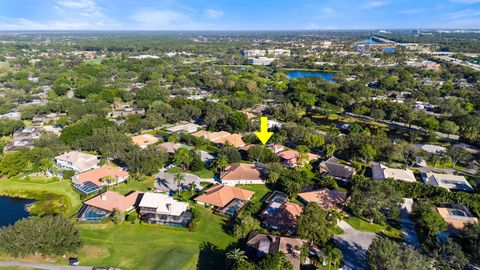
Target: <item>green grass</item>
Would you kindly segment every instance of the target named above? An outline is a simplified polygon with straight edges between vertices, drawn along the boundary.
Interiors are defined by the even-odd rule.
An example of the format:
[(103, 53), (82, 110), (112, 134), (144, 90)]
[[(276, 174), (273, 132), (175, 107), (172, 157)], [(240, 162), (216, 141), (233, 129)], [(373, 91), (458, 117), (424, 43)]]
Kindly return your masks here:
[(214, 171), (205, 168), (197, 172), (188, 170), (186, 171), (181, 171), (183, 170), (179, 167), (173, 167), (171, 168), (166, 170), (167, 173), (188, 173), (193, 174), (201, 178), (205, 178), (203, 179), (210, 178), (214, 178)]
[(143, 191), (143, 192), (151, 190), (154, 186), (155, 177), (152, 176), (142, 181), (130, 180), (128, 180), (125, 184), (125, 182), (118, 185), (114, 185), (108, 189), (117, 192), (121, 194), (125, 194), (132, 191)]
[(361, 218), (354, 216), (350, 216), (346, 218), (345, 217), (345, 221), (354, 228), (361, 231), (364, 231), (376, 233), (382, 233), (389, 237), (396, 239), (400, 239), (402, 238), (402, 234), (400, 230), (396, 228), (392, 227), (388, 225), (383, 225), (370, 223)]
[(79, 225), (81, 234), (85, 246), (78, 256), (83, 265), (94, 265), (115, 266), (126, 269), (223, 269), (224, 265), (223, 256), (214, 250), (202, 249), (202, 245), (210, 243), (221, 249), (225, 249), (229, 244), (238, 240), (223, 231), (224, 219), (214, 214), (202, 206), (194, 205), (201, 214), (196, 230), (192, 232), (185, 229), (156, 225), (123, 223), (119, 225), (107, 224), (91, 224)]
[(80, 195), (73, 190), (69, 181), (65, 180), (48, 183), (29, 181), (24, 181), (20, 179), (2, 179), (0, 182), (0, 195), (3, 195), (38, 200), (31, 208), (32, 213), (36, 214), (49, 213), (53, 211), (62, 213), (69, 217), (73, 215), (77, 212), (81, 205)]
[(252, 196), (251, 201), (253, 203), (260, 202), (263, 198), (265, 201), (266, 197), (266, 193), (267, 195), (270, 191), (266, 185), (254, 184), (250, 185), (237, 185), (235, 186), (241, 188), (255, 192), (256, 193)]

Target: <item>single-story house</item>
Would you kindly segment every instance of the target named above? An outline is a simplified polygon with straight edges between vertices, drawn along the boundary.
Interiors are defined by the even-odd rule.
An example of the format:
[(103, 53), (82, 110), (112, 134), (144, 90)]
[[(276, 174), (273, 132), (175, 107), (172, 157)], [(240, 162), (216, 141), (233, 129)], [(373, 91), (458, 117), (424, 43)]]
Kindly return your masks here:
[[(74, 184), (80, 185), (88, 181), (98, 186), (109, 186), (117, 184), (122, 182), (128, 179), (130, 174), (121, 167), (114, 167), (110, 165), (104, 165), (100, 167), (72, 176), (72, 180)], [(105, 180), (110, 177), (112, 180), (110, 183)]]
[(306, 241), (298, 238), (294, 238), (271, 235), (259, 234), (261, 233), (253, 232), (249, 234), (247, 244), (247, 254), (248, 254), (256, 258), (262, 258), (269, 254), (273, 253), (280, 252), (284, 253), (293, 266), (293, 269), (299, 270), (301, 265), (300, 254), (301, 248), (305, 245)]
[(422, 180), (427, 184), (428, 184), (445, 188), (450, 190), (473, 191), (473, 188), (464, 176), (449, 174), (441, 174), (428, 172), (421, 174)]
[(262, 175), (260, 171), (255, 164), (238, 163), (234, 163), (226, 167), (224, 171), (220, 175), (221, 182), (227, 185), (234, 186), (238, 184), (264, 184), (264, 180), (262, 179)]
[(417, 147), (431, 154), (437, 154), (446, 152), (448, 150), (444, 147), (435, 145), (427, 144), (416, 144), (416, 148)]
[(145, 113), (145, 109), (143, 108), (134, 108), (127, 106), (123, 108), (118, 108), (111, 111), (108, 115), (108, 117), (115, 118), (124, 118), (133, 115), (144, 115)]
[(408, 169), (400, 169), (390, 168), (380, 163), (379, 163), (372, 165), (372, 169), (373, 179), (376, 180), (385, 180), (390, 178), (409, 182), (416, 182), (416, 179), (412, 171)]
[(286, 231), (292, 234), (296, 234), (297, 230), (297, 220), (303, 210), (302, 206), (289, 202), (285, 202), (281, 203), (277, 202), (272, 202), (261, 212), (260, 217), (262, 220), (264, 225), (269, 228), (281, 231)]
[(286, 147), (280, 144), (272, 144), (274, 145), (270, 145), (269, 148), (276, 154), (277, 154), (284, 150), (285, 148)]
[(477, 223), (478, 219), (471, 214), (470, 210), (466, 206), (462, 205), (448, 205), (444, 206), (435, 208), (448, 225), (448, 231), (454, 233), (464, 228), (466, 224), (473, 223)]
[(174, 154), (176, 153), (178, 149), (183, 148), (191, 149), (192, 148), (188, 146), (180, 143), (166, 142), (165, 142), (158, 145), (158, 148), (170, 154)]
[(125, 196), (120, 194), (113, 191), (106, 191), (105, 193), (101, 194), (90, 199), (84, 202), (82, 208), (81, 208), (77, 217), (79, 221), (95, 222), (103, 220), (111, 216), (115, 211), (126, 212), (133, 210), (134, 208), (139, 202), (143, 194), (136, 191), (129, 194)]
[(186, 227), (192, 219), (193, 215), (189, 209), (188, 203), (176, 201), (170, 196), (164, 194), (149, 192), (145, 192), (138, 206), (142, 221), (150, 223), (181, 227)]
[(316, 203), (322, 207), (325, 211), (332, 210), (341, 211), (347, 202), (347, 193), (342, 191), (332, 189), (324, 188), (323, 189), (300, 193), (298, 195), (302, 202), (307, 203), (312, 202)]
[(348, 179), (352, 177), (356, 174), (356, 169), (350, 166), (343, 164), (341, 164), (337, 158), (332, 156), (332, 157), (325, 161), (322, 161), (319, 166), (319, 170), (321, 173), (325, 173), (326, 176), (330, 176), (336, 179), (341, 179), (343, 180)]
[[(292, 149), (288, 149), (277, 153), (277, 157), (278, 155), (282, 160), (282, 164), (283, 162), (284, 166), (292, 168), (292, 167), (301, 166), (306, 162), (310, 162), (311, 161), (319, 158), (319, 156), (311, 153), (307, 153), (303, 155), (297, 151)], [(302, 162), (302, 164), (298, 163)], [(304, 158), (303, 160), (301, 159)]]
[(193, 136), (198, 137), (202, 137), (211, 142), (217, 144), (228, 144), (238, 148), (244, 146), (245, 144), (240, 134), (232, 134), (228, 132), (223, 131), (217, 132), (210, 132), (202, 130), (192, 134)]
[(147, 146), (155, 143), (159, 141), (159, 138), (149, 134), (143, 134), (141, 135), (133, 136), (132, 139), (133, 143), (137, 145), (141, 148), (143, 149), (147, 147)]
[(180, 132), (193, 133), (197, 131), (201, 126), (198, 125), (193, 123), (187, 123), (185, 124), (181, 124), (165, 129), (169, 132), (172, 133)]
[(453, 147), (460, 148), (465, 150), (471, 154), (476, 154), (480, 153), (480, 149), (479, 149), (476, 147), (468, 144), (462, 143), (458, 143), (460, 144), (454, 144)]
[(33, 143), (40, 138), (42, 134), (52, 134), (58, 136), (60, 135), (62, 129), (58, 127), (50, 126), (30, 126), (23, 129), (24, 130), (14, 132), (13, 137), (12, 135), (12, 140), (8, 141), (4, 147), (5, 151), (14, 151), (24, 147), (33, 148)]
[(234, 216), (251, 198), (255, 192), (235, 187), (224, 185), (218, 184), (209, 188), (202, 194), (198, 196), (194, 199), (197, 203), (215, 207), (217, 211), (225, 214), (230, 216)]
[(197, 150), (196, 153), (198, 153), (200, 156), (200, 158), (203, 162), (208, 164), (209, 163), (215, 159), (215, 156), (203, 150)]
[(76, 151), (71, 151), (55, 157), (57, 167), (61, 169), (73, 170), (78, 173), (90, 170), (98, 167), (99, 161), (96, 155), (89, 154), (83, 153)]

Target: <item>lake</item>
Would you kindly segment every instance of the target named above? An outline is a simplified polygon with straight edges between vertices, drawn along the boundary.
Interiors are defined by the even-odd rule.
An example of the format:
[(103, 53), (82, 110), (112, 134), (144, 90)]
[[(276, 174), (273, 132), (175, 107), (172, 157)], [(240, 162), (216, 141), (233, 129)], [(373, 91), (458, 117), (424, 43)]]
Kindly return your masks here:
[(30, 215), (28, 211), (26, 210), (26, 206), (34, 202), (34, 200), (23, 199), (19, 198), (15, 198), (4, 196), (0, 196), (0, 227), (14, 224), (17, 221)]
[(383, 52), (388, 54), (392, 54), (396, 52), (396, 49), (395, 48), (387, 47), (385, 48), (383, 48)]
[(333, 82), (334, 73), (323, 72), (313, 71), (293, 70), (289, 70), (291, 71), (288, 71), (288, 77), (289, 81), (290, 79), (306, 77), (318, 77), (322, 78), (327, 81)]

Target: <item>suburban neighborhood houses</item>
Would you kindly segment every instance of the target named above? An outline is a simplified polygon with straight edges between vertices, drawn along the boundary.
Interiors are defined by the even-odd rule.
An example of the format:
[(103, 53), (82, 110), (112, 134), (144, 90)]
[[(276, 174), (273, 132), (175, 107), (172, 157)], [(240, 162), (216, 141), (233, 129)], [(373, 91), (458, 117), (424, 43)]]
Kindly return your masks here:
[[(18, 23), (36, 28), (58, 25), (56, 20), (42, 25), (33, 20), (6, 16), (0, 7), (0, 248), (0, 269), (39, 269), (319, 270), (461, 270), (480, 269), (480, 55), (480, 32), (474, 29), (451, 29), (448, 21), (478, 15), (479, 1), (446, 1), (411, 11), (393, 7), (399, 1), (364, 1), (348, 15), (364, 14), (365, 25), (379, 17), (414, 17), (453, 7), (434, 18), (445, 23), (445, 29), (434, 29), (427, 24), (421, 29), (402, 29), (403, 24), (389, 29), (316, 31), (326, 26), (323, 16), (334, 23), (342, 11), (326, 7), (333, 3), (272, 3), (262, 16), (277, 15), (288, 21), (282, 10), (295, 10), (296, 19), (314, 11), (308, 31), (247, 31), (251, 27), (246, 22), (244, 31), (216, 31), (213, 22), (228, 18), (238, 20), (231, 10), (215, 10), (227, 0), (210, 5), (197, 1), (202, 8), (189, 8), (185, 1), (161, 1), (165, 7), (174, 5), (183, 12), (160, 8), (157, 0), (139, 4), (145, 9), (134, 8), (133, 1), (123, 1), (121, 5), (108, 0), (53, 1), (52, 7), (59, 18), (69, 16), (93, 21), (83, 24), (73, 19), (67, 26), (97, 25), (99, 31), (5, 31), (1, 28)], [(144, 30), (103, 31), (105, 24), (119, 29), (131, 21), (155, 25)], [(198, 30), (208, 26), (211, 31), (151, 31), (159, 24), (171, 27), (186, 24)], [(257, 1), (254, 6), (239, 0), (238, 7), (250, 10), (243, 15), (254, 21), (264, 1)], [(138, 13), (112, 22), (107, 16), (125, 5)], [(39, 8), (39, 1), (26, 0), (21, 12)], [(381, 9), (392, 5), (391, 12)], [(346, 1), (342, 10), (352, 5)]]

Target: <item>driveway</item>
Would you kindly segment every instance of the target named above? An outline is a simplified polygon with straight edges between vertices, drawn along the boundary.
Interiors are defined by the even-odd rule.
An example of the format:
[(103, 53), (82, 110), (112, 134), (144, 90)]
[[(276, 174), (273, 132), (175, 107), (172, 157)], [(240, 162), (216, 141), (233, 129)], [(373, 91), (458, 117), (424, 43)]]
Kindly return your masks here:
[(342, 251), (343, 255), (343, 260), (347, 267), (358, 270), (365, 270), (369, 269), (366, 259), (366, 253), (369, 247), (372, 242), (377, 236), (375, 233), (359, 231), (350, 226), (348, 223), (342, 220), (337, 225), (345, 232), (340, 235), (335, 235), (333, 239), (336, 246)]
[(46, 264), (36, 263), (17, 261), (0, 261), (0, 267), (23, 267), (36, 269), (55, 270), (91, 270), (94, 268), (90, 266), (68, 266), (64, 265)]
[(405, 244), (417, 250), (420, 250), (420, 245), (416, 231), (415, 227), (415, 223), (411, 219), (411, 215), (413, 204), (413, 199), (409, 198), (404, 198), (401, 207), (401, 218), (399, 221), (402, 227), (402, 233)]
[[(176, 173), (159, 172), (156, 176), (155, 188), (167, 192), (175, 192), (178, 188), (174, 181)], [(186, 173), (181, 173), (184, 177), (184, 181), (182, 183), (182, 188), (188, 189), (190, 183), (194, 183), (197, 190), (203, 189), (199, 182), (208, 182), (213, 183), (216, 181), (212, 178), (201, 178), (195, 175)]]

